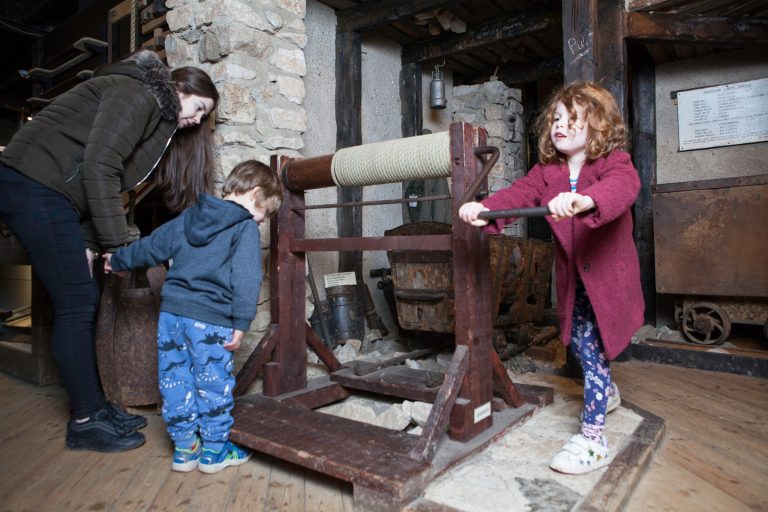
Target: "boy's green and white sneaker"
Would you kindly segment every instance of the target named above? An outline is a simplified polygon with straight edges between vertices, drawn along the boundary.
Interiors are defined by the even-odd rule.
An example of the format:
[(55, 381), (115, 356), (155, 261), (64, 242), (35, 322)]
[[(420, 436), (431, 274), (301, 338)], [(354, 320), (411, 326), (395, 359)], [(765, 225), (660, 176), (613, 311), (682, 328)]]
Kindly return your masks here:
[(201, 458), (202, 445), (198, 437), (190, 449), (175, 447), (172, 466), (172, 470), (182, 472), (190, 472), (197, 468)]
[(228, 440), (222, 450), (217, 452), (203, 447), (202, 454), (198, 468), (201, 472), (209, 474), (216, 473), (227, 467), (232, 466), (241, 465), (250, 459), (252, 452), (248, 449), (239, 446)]
[[(619, 407), (621, 403), (621, 399), (618, 387), (613, 381), (610, 386), (612, 388), (608, 394), (608, 399), (606, 409), (606, 414), (610, 413)], [(582, 422), (583, 420), (583, 408), (579, 415), (579, 421)]]
[(609, 463), (608, 456), (608, 447), (603, 435), (602, 442), (598, 442), (587, 438), (580, 434), (573, 436), (561, 449), (552, 460), (550, 464), (550, 468), (556, 471), (567, 474), (583, 474), (605, 466)]

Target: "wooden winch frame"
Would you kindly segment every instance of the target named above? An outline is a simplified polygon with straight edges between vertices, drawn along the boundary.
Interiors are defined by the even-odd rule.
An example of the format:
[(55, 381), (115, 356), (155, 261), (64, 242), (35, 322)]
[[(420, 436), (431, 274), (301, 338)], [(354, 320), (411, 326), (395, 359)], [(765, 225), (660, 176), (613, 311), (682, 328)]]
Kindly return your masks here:
[[(467, 195), (483, 181), (489, 167), (478, 148), (485, 148), (486, 130), (464, 123), (450, 125), (450, 143), (452, 194), (452, 235), (361, 237), (325, 239), (305, 239), (305, 190), (334, 186), (330, 173), (332, 155), (299, 160), (273, 156), (272, 165), (280, 174), (286, 188), (283, 206), (271, 222), (270, 251), (271, 327), (236, 378), (233, 440), (252, 448), (353, 483), (355, 500), (367, 510), (389, 510), (383, 503), (397, 504), (421, 491), (426, 481), (491, 439), (490, 430), (497, 436), (507, 427), (552, 401), (552, 389), (535, 386), (515, 386), (492, 346), (489, 249), (484, 233), (459, 219), (456, 213)], [(362, 251), (366, 250), (452, 251), (455, 306), (455, 349), (448, 372), (439, 386), (429, 382), (426, 372), (397, 365), (360, 376), (349, 366), (342, 366), (305, 320), (306, 253), (314, 251)], [(356, 389), (435, 404), (420, 437), (316, 412), (312, 409), (346, 398)], [(307, 344), (330, 370), (330, 377), (307, 381)], [(436, 457), (437, 444), (448, 426), (451, 441), (463, 445), (451, 457)], [(243, 395), (259, 373), (263, 374), (263, 395)], [(519, 410), (513, 417), (494, 426), (494, 411)], [(501, 398), (493, 398), (494, 389)]]

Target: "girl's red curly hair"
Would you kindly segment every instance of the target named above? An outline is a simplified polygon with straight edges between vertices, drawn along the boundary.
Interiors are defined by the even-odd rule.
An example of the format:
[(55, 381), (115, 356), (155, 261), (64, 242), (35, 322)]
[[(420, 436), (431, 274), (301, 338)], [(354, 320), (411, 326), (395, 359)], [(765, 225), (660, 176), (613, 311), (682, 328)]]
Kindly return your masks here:
[(584, 108), (588, 127), (586, 153), (588, 162), (606, 156), (617, 149), (624, 149), (627, 145), (627, 130), (613, 95), (605, 89), (591, 82), (579, 81), (567, 84), (552, 93), (545, 108), (538, 117), (535, 123), (535, 129), (538, 136), (539, 159), (541, 163), (545, 164), (565, 161), (565, 156), (557, 152), (551, 140), (550, 131), (557, 105), (560, 101), (566, 106), (571, 118), (571, 123), (576, 120), (575, 104)]

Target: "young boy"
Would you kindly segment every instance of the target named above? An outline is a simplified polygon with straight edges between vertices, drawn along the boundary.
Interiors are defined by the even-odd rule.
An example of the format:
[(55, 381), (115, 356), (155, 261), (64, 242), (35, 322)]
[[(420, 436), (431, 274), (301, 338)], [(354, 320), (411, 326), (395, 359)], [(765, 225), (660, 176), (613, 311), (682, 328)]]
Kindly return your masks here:
[(277, 174), (261, 162), (250, 160), (238, 164), (225, 181), (222, 191), (223, 199), (200, 193), (196, 205), (185, 210), (180, 216), (156, 229), (151, 235), (105, 256), (106, 271), (120, 271), (172, 261), (162, 292), (161, 312), (158, 323), (159, 368), (159, 385), (163, 400), (162, 414), (175, 447), (172, 470), (187, 472), (197, 468), (204, 473), (215, 473), (229, 466), (242, 464), (250, 458), (250, 451), (228, 441), (233, 420), (230, 414), (233, 403), (232, 391), (234, 384), (232, 352), (239, 347), (244, 334), (255, 316), (262, 278), (259, 224), (264, 218), (276, 212), (282, 204), (282, 188)]

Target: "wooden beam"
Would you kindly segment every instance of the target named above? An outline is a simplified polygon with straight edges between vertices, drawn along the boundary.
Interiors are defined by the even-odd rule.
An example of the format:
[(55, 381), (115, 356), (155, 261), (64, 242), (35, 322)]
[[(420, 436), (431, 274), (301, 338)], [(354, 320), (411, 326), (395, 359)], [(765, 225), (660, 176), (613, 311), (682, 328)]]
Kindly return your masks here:
[(403, 64), (400, 75), (400, 89), (401, 111), (402, 118), (401, 123), (402, 137), (408, 137), (421, 134), (423, 123), (422, 98), (422, 68), (420, 64), (416, 63)]
[[(289, 247), (290, 240), (303, 237), (305, 232), (304, 212), (299, 209), (305, 205), (304, 193), (286, 193), (283, 204), (276, 217), (270, 220), (270, 298), (271, 322), (277, 324), (277, 341), (271, 361), (264, 365), (264, 395), (275, 396), (295, 391), (307, 387), (306, 370), (307, 366), (305, 333), (306, 267), (306, 254), (301, 252), (291, 252), (277, 249)], [(280, 172), (290, 158), (283, 155), (271, 155), (271, 168)]]
[(403, 48), (402, 59), (403, 63), (423, 62), (428, 60), (440, 58), (483, 46), (491, 42), (514, 38), (529, 34), (543, 31), (557, 26), (560, 20), (559, 13), (548, 10), (537, 10), (522, 14), (517, 14), (476, 27), (460, 35), (449, 35), (433, 39), (425, 43), (410, 45)]
[(564, 81), (569, 82), (577, 80), (587, 80), (594, 81), (596, 73), (594, 42), (594, 36), (596, 32), (597, 18), (597, 0), (562, 0), (563, 53), (564, 57)]
[(623, 0), (598, 0), (598, 24), (599, 30), (595, 39), (596, 47), (596, 77), (601, 85), (613, 94), (623, 118), (627, 123), (629, 119), (628, 92), (627, 83), (628, 77), (625, 38), (626, 28), (626, 18)]
[(315, 333), (311, 326), (307, 324), (305, 327), (305, 333), (307, 344), (331, 372), (340, 369), (342, 365), (336, 358), (332, 351), (323, 343)]
[(768, 18), (742, 18), (710, 17), (661, 13), (632, 12), (627, 14), (627, 30), (626, 37), (630, 39), (646, 41), (684, 42), (696, 44), (715, 44), (720, 46), (768, 48)]
[(633, 114), (632, 139), (632, 149), (633, 159), (641, 180), (641, 191), (635, 203), (634, 210), (635, 220), (634, 237), (637, 245), (640, 268), (641, 283), (645, 304), (645, 322), (651, 325), (656, 325), (656, 299), (652, 193), (651, 187), (655, 181), (656, 167), (655, 64), (653, 59), (641, 45), (635, 45), (630, 48), (632, 59), (632, 110)]
[(628, 119), (626, 76), (626, 53), (624, 41), (625, 27), (625, 18), (622, 0), (562, 0), (563, 28), (564, 82), (584, 80), (598, 83), (613, 94), (623, 118)]
[(243, 395), (253, 383), (271, 357), (277, 342), (277, 324), (271, 324), (269, 330), (254, 349), (238, 373), (236, 379), (236, 384), (233, 390), (233, 396), (237, 397)]
[(452, 408), (457, 398), (468, 368), (469, 362), (468, 348), (464, 345), (457, 345), (449, 368), (436, 400), (433, 405), (425, 427), (417, 443), (409, 453), (409, 457), (417, 461), (431, 461), (434, 456), (438, 440), (448, 425)]
[[(336, 32), (336, 91), (335, 102), (337, 134), (336, 150), (362, 144), (362, 124), (361, 105), (362, 101), (361, 46), (361, 35), (355, 31)], [(341, 252), (339, 256), (339, 272), (354, 271), (358, 281), (357, 290), (356, 322), (362, 322), (364, 318), (363, 260), (362, 251)], [(337, 208), (337, 217), (338, 237), (361, 237), (363, 221), (362, 216), (362, 207), (358, 206), (350, 208)], [(337, 187), (337, 200), (339, 204), (361, 202), (363, 198), (363, 188), (359, 187)]]
[(689, 2), (689, 0), (629, 0), (627, 7), (627, 11), (650, 10), (656, 10), (673, 7), (680, 4), (684, 4)]
[(337, 32), (360, 31), (369, 30), (394, 21), (409, 19), (415, 14), (439, 8), (454, 3), (452, 0), (385, 0), (361, 4), (337, 12)]
[[(422, 66), (418, 63), (404, 63), (400, 73), (401, 124), (402, 137), (408, 137), (418, 135), (421, 133), (423, 126), (423, 116), (422, 103), (423, 99), (422, 86)], [(406, 222), (410, 217), (408, 213), (408, 205), (404, 204), (402, 208), (402, 222)], [(409, 180), (401, 183), (402, 196), (406, 198), (406, 192), (410, 184)]]

